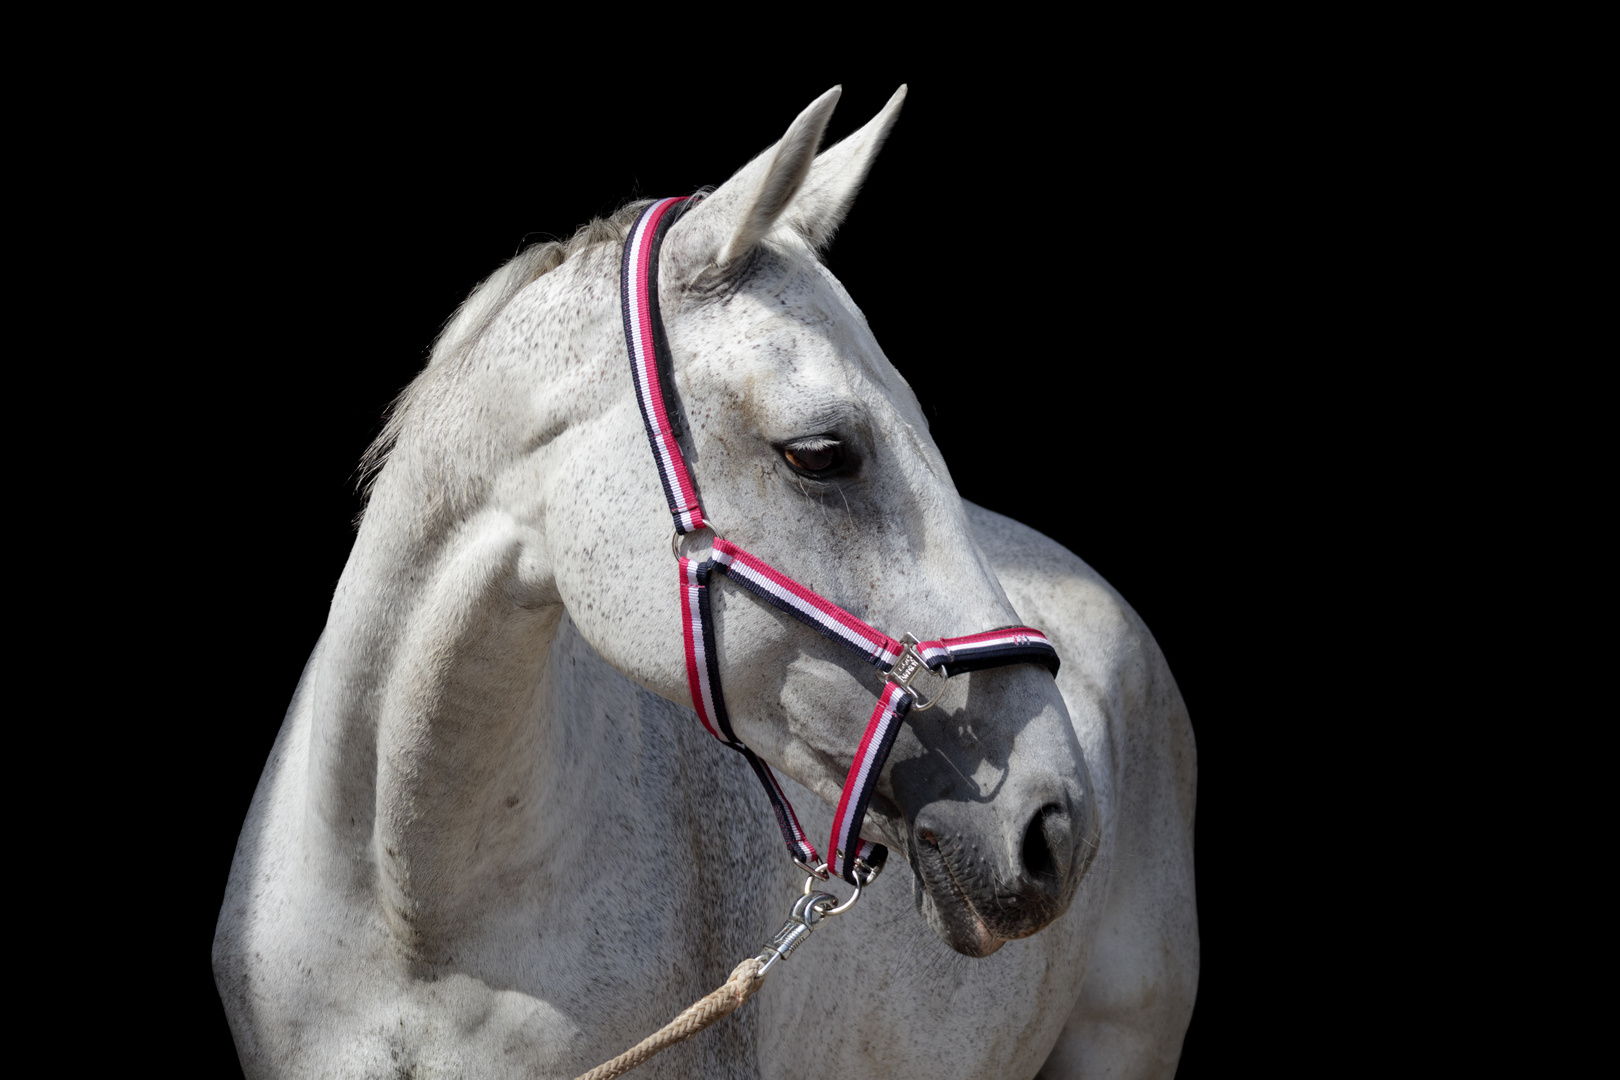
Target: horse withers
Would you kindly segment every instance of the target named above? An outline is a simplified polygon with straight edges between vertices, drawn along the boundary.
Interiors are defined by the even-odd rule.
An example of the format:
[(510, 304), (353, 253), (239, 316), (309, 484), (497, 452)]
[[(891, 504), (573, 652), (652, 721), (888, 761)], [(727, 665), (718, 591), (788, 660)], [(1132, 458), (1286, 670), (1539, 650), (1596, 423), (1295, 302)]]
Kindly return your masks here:
[[(696, 717), (666, 498), (628, 371), (620, 257), (641, 204), (515, 258), (469, 296), (396, 408), (373, 456), (374, 482), (356, 543), (244, 824), (215, 940), (215, 974), (247, 1074), (572, 1077), (613, 1056), (718, 984), (778, 926), (806, 876), (784, 853), (746, 761), (717, 747)], [(644, 1076), (770, 1077), (843, 1067), (893, 1079), (1174, 1074), (1198, 969), (1192, 866), (1194, 748), (1184, 705), (1153, 638), (1121, 598), (1075, 556), (1028, 528), (960, 500), (912, 394), (817, 253), (841, 220), (899, 111), (903, 90), (863, 129), (817, 156), (837, 89), (807, 107), (779, 142), (678, 218), (656, 251), (656, 288), (679, 448), (712, 524), (865, 624), (932, 640), (1022, 624), (1042, 629), (1063, 661), (1056, 675), (1029, 662), (968, 672), (942, 683), (936, 707), (904, 717), (856, 830), (897, 854), (852, 911), (823, 923), (741, 1012), (643, 1066)], [(709, 586), (711, 649), (737, 740), (773, 769), (809, 836), (826, 836), (882, 678), (868, 663), (722, 579)], [(693, 555), (711, 534), (693, 533), (677, 549)]]

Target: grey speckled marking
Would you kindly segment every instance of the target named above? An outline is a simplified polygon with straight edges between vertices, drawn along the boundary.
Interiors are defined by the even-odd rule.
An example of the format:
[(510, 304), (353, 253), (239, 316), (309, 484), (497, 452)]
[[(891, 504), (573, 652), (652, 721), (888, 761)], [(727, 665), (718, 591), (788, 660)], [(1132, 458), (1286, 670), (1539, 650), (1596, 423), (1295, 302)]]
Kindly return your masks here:
[[(213, 950), (218, 984), (248, 1076), (572, 1077), (629, 1046), (714, 986), (776, 928), (799, 887), (745, 764), (706, 736), (688, 706), (670, 525), (631, 390), (618, 306), (618, 250), (600, 242), (536, 269), (516, 259), (464, 307), (453, 346), (411, 390), (321, 638), (296, 692), (241, 835)], [(862, 831), (897, 854), (860, 906), (819, 931), (739, 1014), (644, 1066), (637, 1077), (784, 1077), (816, 1072), (905, 1079), (1173, 1075), (1198, 978), (1192, 868), (1195, 753), (1183, 702), (1152, 638), (1128, 606), (1087, 566), (1046, 538), (958, 498), (912, 395), (815, 251), (841, 220), (897, 113), (903, 89), (869, 125), (816, 158), (836, 90), (809, 106), (781, 140), (672, 228), (661, 254), (660, 295), (689, 426), (685, 449), (708, 511), (730, 537), (889, 633), (937, 637), (1021, 622), (1046, 629), (1065, 661), (1058, 681), (1030, 666), (955, 679), (943, 704), (902, 730)], [(779, 771), (813, 835), (823, 836), (877, 683), (871, 670), (783, 615), (722, 584), (715, 605), (723, 677), (738, 733)], [(776, 447), (816, 434), (837, 439), (854, 468), (821, 481), (796, 473)]]

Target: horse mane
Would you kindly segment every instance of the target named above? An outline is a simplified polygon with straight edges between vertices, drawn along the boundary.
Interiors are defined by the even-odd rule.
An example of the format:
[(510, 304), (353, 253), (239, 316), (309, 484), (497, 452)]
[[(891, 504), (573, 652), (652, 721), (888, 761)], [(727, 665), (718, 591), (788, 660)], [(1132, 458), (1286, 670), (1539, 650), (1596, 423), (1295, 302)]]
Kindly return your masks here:
[[(353, 525), (358, 529), (377, 478), (399, 440), (408, 417), (438, 378), (471, 352), (499, 314), (524, 287), (582, 253), (607, 245), (622, 246), (640, 213), (656, 200), (640, 199), (627, 202), (605, 217), (591, 219), (566, 240), (546, 241), (528, 246), (477, 285), (446, 321), (431, 348), (426, 366), (385, 409), (383, 429), (362, 455), (356, 471), (356, 485), (363, 501)], [(791, 258), (806, 255), (815, 260), (828, 237), (818, 240), (789, 221), (785, 226), (802, 242), (791, 251), (782, 251)], [(710, 185), (695, 190), (693, 197), (702, 198), (716, 190)], [(736, 269), (746, 276), (747, 261)]]
[(355, 478), (364, 505), (354, 524), (358, 527), (377, 477), (403, 432), (406, 418), (437, 377), (470, 352), (507, 304), (526, 286), (581, 253), (610, 243), (621, 246), (638, 216), (653, 199), (629, 201), (604, 218), (594, 218), (578, 228), (569, 239), (539, 242), (522, 250), (475, 287), (444, 324), (432, 346), (426, 366), (387, 407), (383, 429), (362, 455)]

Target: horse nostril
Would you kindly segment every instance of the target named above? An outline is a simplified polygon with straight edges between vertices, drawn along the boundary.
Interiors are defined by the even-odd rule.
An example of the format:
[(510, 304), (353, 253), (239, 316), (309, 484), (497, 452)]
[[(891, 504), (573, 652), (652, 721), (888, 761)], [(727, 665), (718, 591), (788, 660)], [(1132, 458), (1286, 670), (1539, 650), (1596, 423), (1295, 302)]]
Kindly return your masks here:
[(1025, 870), (1031, 877), (1052, 879), (1052, 885), (1061, 877), (1058, 860), (1053, 850), (1053, 841), (1061, 843), (1061, 837), (1065, 830), (1065, 814), (1060, 806), (1048, 804), (1035, 813), (1027, 827), (1022, 847), (1022, 859)]

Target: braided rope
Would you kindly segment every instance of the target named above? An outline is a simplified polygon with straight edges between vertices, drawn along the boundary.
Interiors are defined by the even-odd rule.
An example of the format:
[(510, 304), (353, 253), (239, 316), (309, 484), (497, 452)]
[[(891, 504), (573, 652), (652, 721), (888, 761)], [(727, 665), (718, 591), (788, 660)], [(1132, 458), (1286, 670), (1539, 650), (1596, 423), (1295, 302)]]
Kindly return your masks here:
[(620, 1055), (580, 1076), (577, 1080), (611, 1080), (638, 1066), (666, 1048), (691, 1037), (737, 1009), (763, 985), (759, 958), (752, 957), (739, 964), (721, 986), (685, 1010), (663, 1028)]

